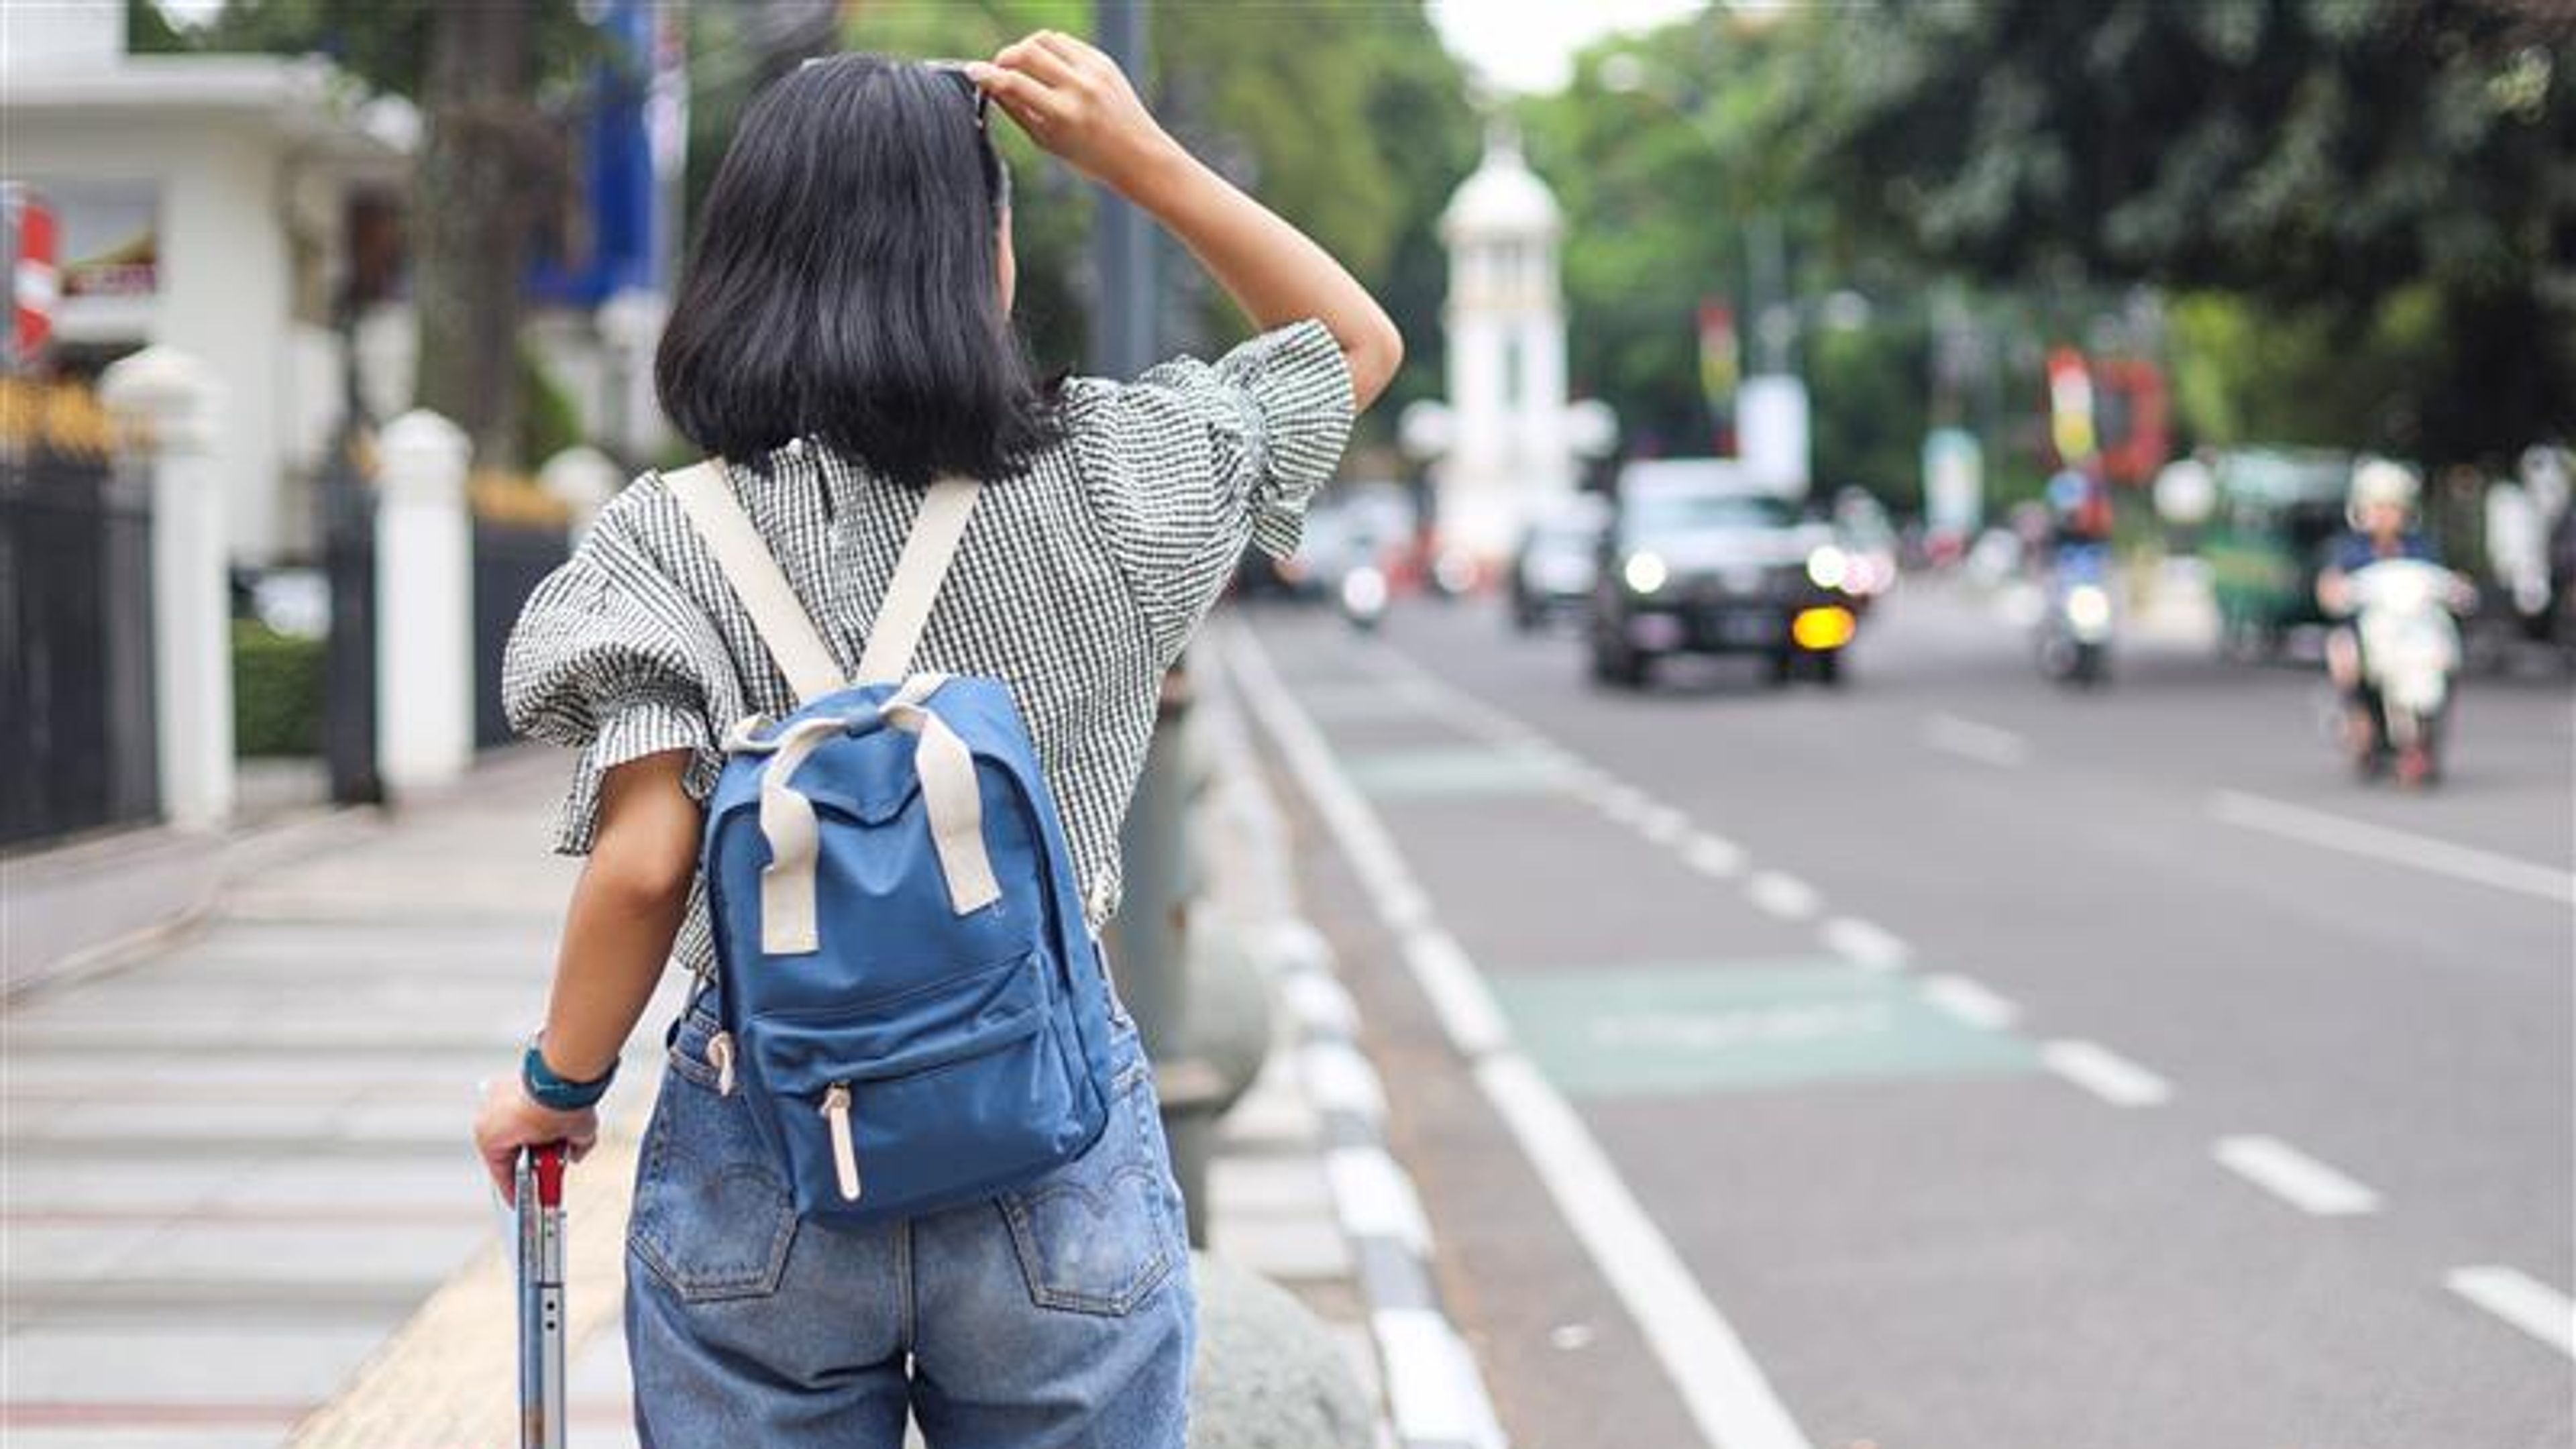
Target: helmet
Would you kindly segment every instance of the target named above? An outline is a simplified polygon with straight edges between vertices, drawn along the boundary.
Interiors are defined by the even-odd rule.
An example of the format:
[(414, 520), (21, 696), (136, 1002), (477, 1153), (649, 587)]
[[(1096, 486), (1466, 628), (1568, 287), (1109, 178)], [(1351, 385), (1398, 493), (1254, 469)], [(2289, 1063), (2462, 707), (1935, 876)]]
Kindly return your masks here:
[(2373, 457), (2361, 460), (2354, 468), (2347, 497), (2347, 520), (2357, 529), (2363, 527), (2367, 510), (2376, 505), (2393, 505), (2410, 512), (2415, 508), (2421, 487), (2419, 476), (2413, 468), (2392, 460)]

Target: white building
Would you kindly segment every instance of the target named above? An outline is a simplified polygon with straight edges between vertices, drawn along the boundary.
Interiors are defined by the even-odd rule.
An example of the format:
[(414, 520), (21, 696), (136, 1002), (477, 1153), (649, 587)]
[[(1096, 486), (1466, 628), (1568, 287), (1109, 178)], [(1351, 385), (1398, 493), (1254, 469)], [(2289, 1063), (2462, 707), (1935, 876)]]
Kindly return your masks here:
[(1481, 165), (1456, 191), (1440, 223), (1451, 266), (1446, 311), (1448, 398), (1446, 415), (1416, 430), (1441, 458), (1433, 472), (1445, 545), (1487, 562), (1508, 553), (1531, 510), (1572, 492), (1576, 479), (1576, 441), (1587, 420), (1568, 416), (1566, 368), (1566, 328), (1559, 284), (1560, 209), (1548, 187), (1528, 168), (1515, 135), (1499, 128), (1489, 135)]
[[(314, 549), (312, 480), (341, 411), (344, 351), (329, 324), (333, 299), (351, 266), (352, 202), (367, 195), (398, 203), (418, 126), (406, 103), (370, 98), (352, 81), (321, 60), (242, 55), (128, 56), (122, 0), (0, 5), (0, 178), (29, 185), (55, 210), (63, 231), (64, 291), (56, 313), (56, 346), (92, 364), (153, 343), (177, 348), (209, 364), (225, 390), (214, 448), (233, 560), (254, 565)], [(407, 404), (409, 361), (399, 322), (376, 373), (367, 391), (380, 403)]]

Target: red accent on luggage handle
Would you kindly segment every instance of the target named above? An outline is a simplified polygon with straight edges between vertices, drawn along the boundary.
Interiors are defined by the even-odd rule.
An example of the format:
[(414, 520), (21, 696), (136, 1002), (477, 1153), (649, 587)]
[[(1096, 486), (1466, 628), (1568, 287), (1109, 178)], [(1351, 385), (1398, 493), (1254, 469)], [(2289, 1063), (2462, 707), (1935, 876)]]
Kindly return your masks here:
[(566, 1163), (566, 1149), (563, 1143), (551, 1143), (530, 1148), (536, 1183), (538, 1202), (541, 1207), (551, 1209), (561, 1207)]

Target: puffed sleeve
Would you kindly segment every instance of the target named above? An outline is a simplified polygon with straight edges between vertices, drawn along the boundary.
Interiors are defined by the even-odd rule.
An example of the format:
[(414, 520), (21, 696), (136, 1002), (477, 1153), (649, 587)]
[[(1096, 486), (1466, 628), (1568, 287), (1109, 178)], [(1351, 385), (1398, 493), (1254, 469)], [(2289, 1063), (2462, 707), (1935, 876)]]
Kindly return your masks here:
[(1084, 378), (1068, 384), (1068, 431), (1092, 508), (1166, 659), (1176, 656), (1220, 593), (1249, 542), (1276, 558), (1292, 553), (1301, 538), (1307, 504), (1338, 465), (1354, 418), (1353, 391), (1347, 360), (1330, 331), (1310, 319), (1253, 337), (1211, 364), (1186, 356), (1157, 366), (1129, 385)]
[(501, 693), (514, 732), (580, 751), (554, 836), (558, 852), (586, 855), (595, 840), (601, 782), (608, 769), (665, 750), (690, 752), (683, 785), (700, 802), (711, 792), (722, 762), (709, 703), (722, 694), (723, 656), (711, 624), (628, 533), (623, 515), (612, 503), (567, 561), (544, 579), (524, 604), (505, 649)]

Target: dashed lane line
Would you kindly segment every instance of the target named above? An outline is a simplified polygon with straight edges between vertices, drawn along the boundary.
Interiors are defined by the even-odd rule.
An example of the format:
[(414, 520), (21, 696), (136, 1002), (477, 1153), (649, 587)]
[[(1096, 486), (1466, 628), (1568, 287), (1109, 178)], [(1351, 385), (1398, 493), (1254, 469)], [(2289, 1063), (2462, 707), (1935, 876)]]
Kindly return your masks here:
[(1745, 882), (1745, 894), (1754, 905), (1767, 913), (1786, 920), (1803, 920), (1813, 917), (1822, 907), (1822, 897), (1815, 887), (1796, 877), (1775, 869), (1755, 872)]
[(1944, 752), (1998, 768), (2011, 768), (2026, 764), (2032, 751), (2028, 739), (2012, 731), (1939, 712), (1926, 718), (1921, 735), (1926, 745)]
[(2467, 1301), (2569, 1357), (2576, 1358), (2576, 1306), (2567, 1295), (2509, 1266), (2477, 1265), (2454, 1269), (2444, 1277), (2445, 1287)]
[(2137, 1108), (2161, 1105), (2170, 1100), (2174, 1092), (2167, 1080), (2091, 1041), (2061, 1039), (2042, 1043), (2041, 1062), (2051, 1072), (2115, 1107)]
[(1820, 929), (1821, 939), (1828, 948), (1864, 967), (1876, 970), (1897, 970), (1911, 960), (1911, 948), (1901, 938), (1866, 920), (1846, 916), (1829, 919)]
[(2375, 1214), (2381, 1205), (2379, 1193), (2275, 1137), (2260, 1135), (2236, 1135), (2219, 1138), (2212, 1146), (2212, 1156), (2221, 1165), (2274, 1196), (2311, 1215), (2325, 1217)]
[(1937, 974), (1924, 978), (1920, 989), (1923, 997), (1958, 1020), (1970, 1025), (1996, 1031), (2008, 1030), (2019, 1020), (2020, 1010), (2017, 1005), (1970, 978), (1954, 974)]
[(1746, 852), (1734, 842), (1703, 831), (1690, 833), (1682, 842), (1680, 848), (1683, 861), (1692, 869), (1717, 880), (1730, 878), (1743, 871), (1746, 861)]

